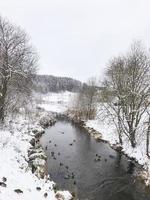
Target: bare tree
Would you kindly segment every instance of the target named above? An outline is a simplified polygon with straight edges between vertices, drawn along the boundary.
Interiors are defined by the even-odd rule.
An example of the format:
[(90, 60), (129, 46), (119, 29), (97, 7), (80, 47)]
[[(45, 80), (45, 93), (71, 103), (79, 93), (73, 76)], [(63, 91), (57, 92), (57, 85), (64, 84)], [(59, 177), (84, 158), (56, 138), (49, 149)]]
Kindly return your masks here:
[[(149, 78), (150, 66), (150, 58), (148, 54), (140, 42), (135, 42), (131, 47), (130, 51), (124, 56), (117, 57), (110, 61), (106, 74), (106, 79), (104, 84), (107, 89), (104, 93), (105, 98), (109, 96), (109, 100), (107, 99), (105, 103), (107, 108), (114, 117), (114, 114), (117, 121), (118, 125), (117, 125), (119, 137), (124, 134), (128, 137), (131, 143), (132, 147), (136, 147), (136, 133), (142, 121), (142, 118), (150, 104), (148, 100), (150, 96), (150, 82)], [(122, 142), (121, 137), (119, 142)]]
[(79, 93), (77, 100), (77, 108), (76, 108), (82, 117), (88, 119), (93, 119), (95, 115), (96, 109), (96, 98), (97, 94), (96, 79), (95, 77), (93, 77), (89, 78), (89, 79), (85, 85), (84, 83)]
[[(0, 17), (0, 120), (3, 121), (8, 107), (14, 107), (14, 104), (19, 104), (18, 99), (14, 98), (20, 96), (21, 98), (21, 94), (26, 97), (26, 95), (30, 96), (31, 92), (32, 78), (34, 75), (36, 71), (37, 56), (30, 44), (30, 42), (25, 32), (18, 27), (12, 24), (7, 20)], [(10, 105), (12, 104), (13, 106)]]

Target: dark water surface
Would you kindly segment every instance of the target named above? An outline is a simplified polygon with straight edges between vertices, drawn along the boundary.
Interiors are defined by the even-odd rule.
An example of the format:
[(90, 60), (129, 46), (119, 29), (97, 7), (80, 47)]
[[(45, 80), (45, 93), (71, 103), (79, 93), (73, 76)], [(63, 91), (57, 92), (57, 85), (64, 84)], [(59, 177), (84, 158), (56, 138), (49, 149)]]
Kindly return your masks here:
[(70, 122), (61, 120), (56, 123), (53, 127), (47, 129), (45, 134), (41, 137), (41, 143), (48, 157), (48, 171), (54, 181), (58, 184), (59, 188), (68, 190), (76, 192), (80, 200), (150, 200), (150, 193), (145, 191), (141, 184), (134, 180), (135, 165), (124, 156), (122, 156), (117, 152), (111, 148), (110, 148), (108, 144), (101, 142), (97, 142), (91, 137), (86, 133), (86, 131), (70, 123)]

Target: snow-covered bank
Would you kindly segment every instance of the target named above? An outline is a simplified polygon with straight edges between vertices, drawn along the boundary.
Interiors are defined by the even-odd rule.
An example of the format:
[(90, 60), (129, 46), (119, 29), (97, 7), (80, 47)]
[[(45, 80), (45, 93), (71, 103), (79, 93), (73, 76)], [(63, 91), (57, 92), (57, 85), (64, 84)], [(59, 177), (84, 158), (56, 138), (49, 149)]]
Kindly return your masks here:
[[(137, 139), (137, 144), (135, 148), (132, 148), (130, 144), (130, 142), (128, 138), (124, 136), (123, 139), (123, 144), (121, 147), (122, 152), (123, 152), (131, 158), (135, 159), (139, 164), (143, 166), (143, 169), (146, 169), (139, 175), (143, 178), (144, 178), (145, 183), (148, 187), (150, 184), (150, 160), (146, 154), (146, 134), (145, 136), (140, 133), (139, 131)], [(101, 120), (99, 117), (99, 112), (95, 120), (89, 120), (86, 122), (86, 126), (92, 128), (100, 133), (102, 137), (102, 139), (110, 143), (111, 146), (116, 147), (120, 146), (119, 144), (118, 135), (116, 129), (116, 128), (112, 122), (111, 121)]]
[(16, 119), (8, 120), (6, 126), (0, 130), (0, 164), (1, 162), (0, 169), (0, 200), (15, 200), (19, 199), (24, 200), (33, 200), (34, 197), (38, 200), (42, 200), (46, 198), (52, 200), (61, 199), (65, 199), (67, 200), (72, 199), (70, 193), (66, 191), (60, 193), (55, 193), (53, 186), (55, 184), (46, 177), (43, 179), (38, 178), (35, 174), (32, 173), (31, 169), (28, 164), (28, 150), (33, 147), (30, 143), (31, 139), (35, 138), (36, 130), (42, 131), (41, 125), (39, 124), (42, 114), (37, 111), (28, 118), (23, 117), (23, 115), (18, 115)]

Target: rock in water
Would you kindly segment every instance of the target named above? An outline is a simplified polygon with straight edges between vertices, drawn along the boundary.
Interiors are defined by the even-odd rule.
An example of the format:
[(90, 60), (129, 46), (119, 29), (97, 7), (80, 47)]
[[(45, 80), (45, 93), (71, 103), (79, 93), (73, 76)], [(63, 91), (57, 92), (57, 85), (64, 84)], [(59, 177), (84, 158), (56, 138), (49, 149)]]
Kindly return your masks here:
[(36, 143), (34, 138), (33, 137), (30, 141), (30, 144), (33, 146), (35, 146), (35, 142)]
[(65, 198), (61, 193), (57, 192), (56, 196), (55, 194), (56, 199), (60, 200), (64, 200)]

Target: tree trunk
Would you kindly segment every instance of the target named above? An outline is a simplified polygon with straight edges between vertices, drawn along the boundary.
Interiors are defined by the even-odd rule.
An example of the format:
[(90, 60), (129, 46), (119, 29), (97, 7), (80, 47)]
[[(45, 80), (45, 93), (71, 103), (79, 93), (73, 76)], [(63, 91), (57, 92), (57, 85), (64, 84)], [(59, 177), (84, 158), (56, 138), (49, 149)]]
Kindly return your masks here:
[(129, 126), (129, 129), (130, 141), (132, 147), (135, 148), (136, 146), (135, 132), (135, 130), (133, 130), (133, 128), (132, 124), (133, 124), (132, 122)]
[(150, 117), (149, 115), (148, 127), (146, 135), (146, 154), (150, 159), (149, 150), (149, 143), (150, 129)]
[(122, 136), (120, 132), (119, 135), (119, 142), (122, 147), (123, 141), (122, 140)]
[(119, 131), (118, 132), (119, 142), (122, 146), (123, 143), (122, 138), (122, 134), (121, 121), (120, 112), (120, 108), (118, 108), (118, 127)]
[(130, 138), (131, 145), (134, 149), (136, 146), (135, 133), (133, 131), (130, 137)]
[(2, 105), (0, 108), (0, 122), (2, 122), (3, 124), (4, 120), (4, 107)]
[(7, 90), (7, 82), (8, 81), (4, 80), (2, 85), (3, 87), (2, 88), (0, 100), (0, 120), (3, 124), (4, 121), (5, 115), (5, 101)]

